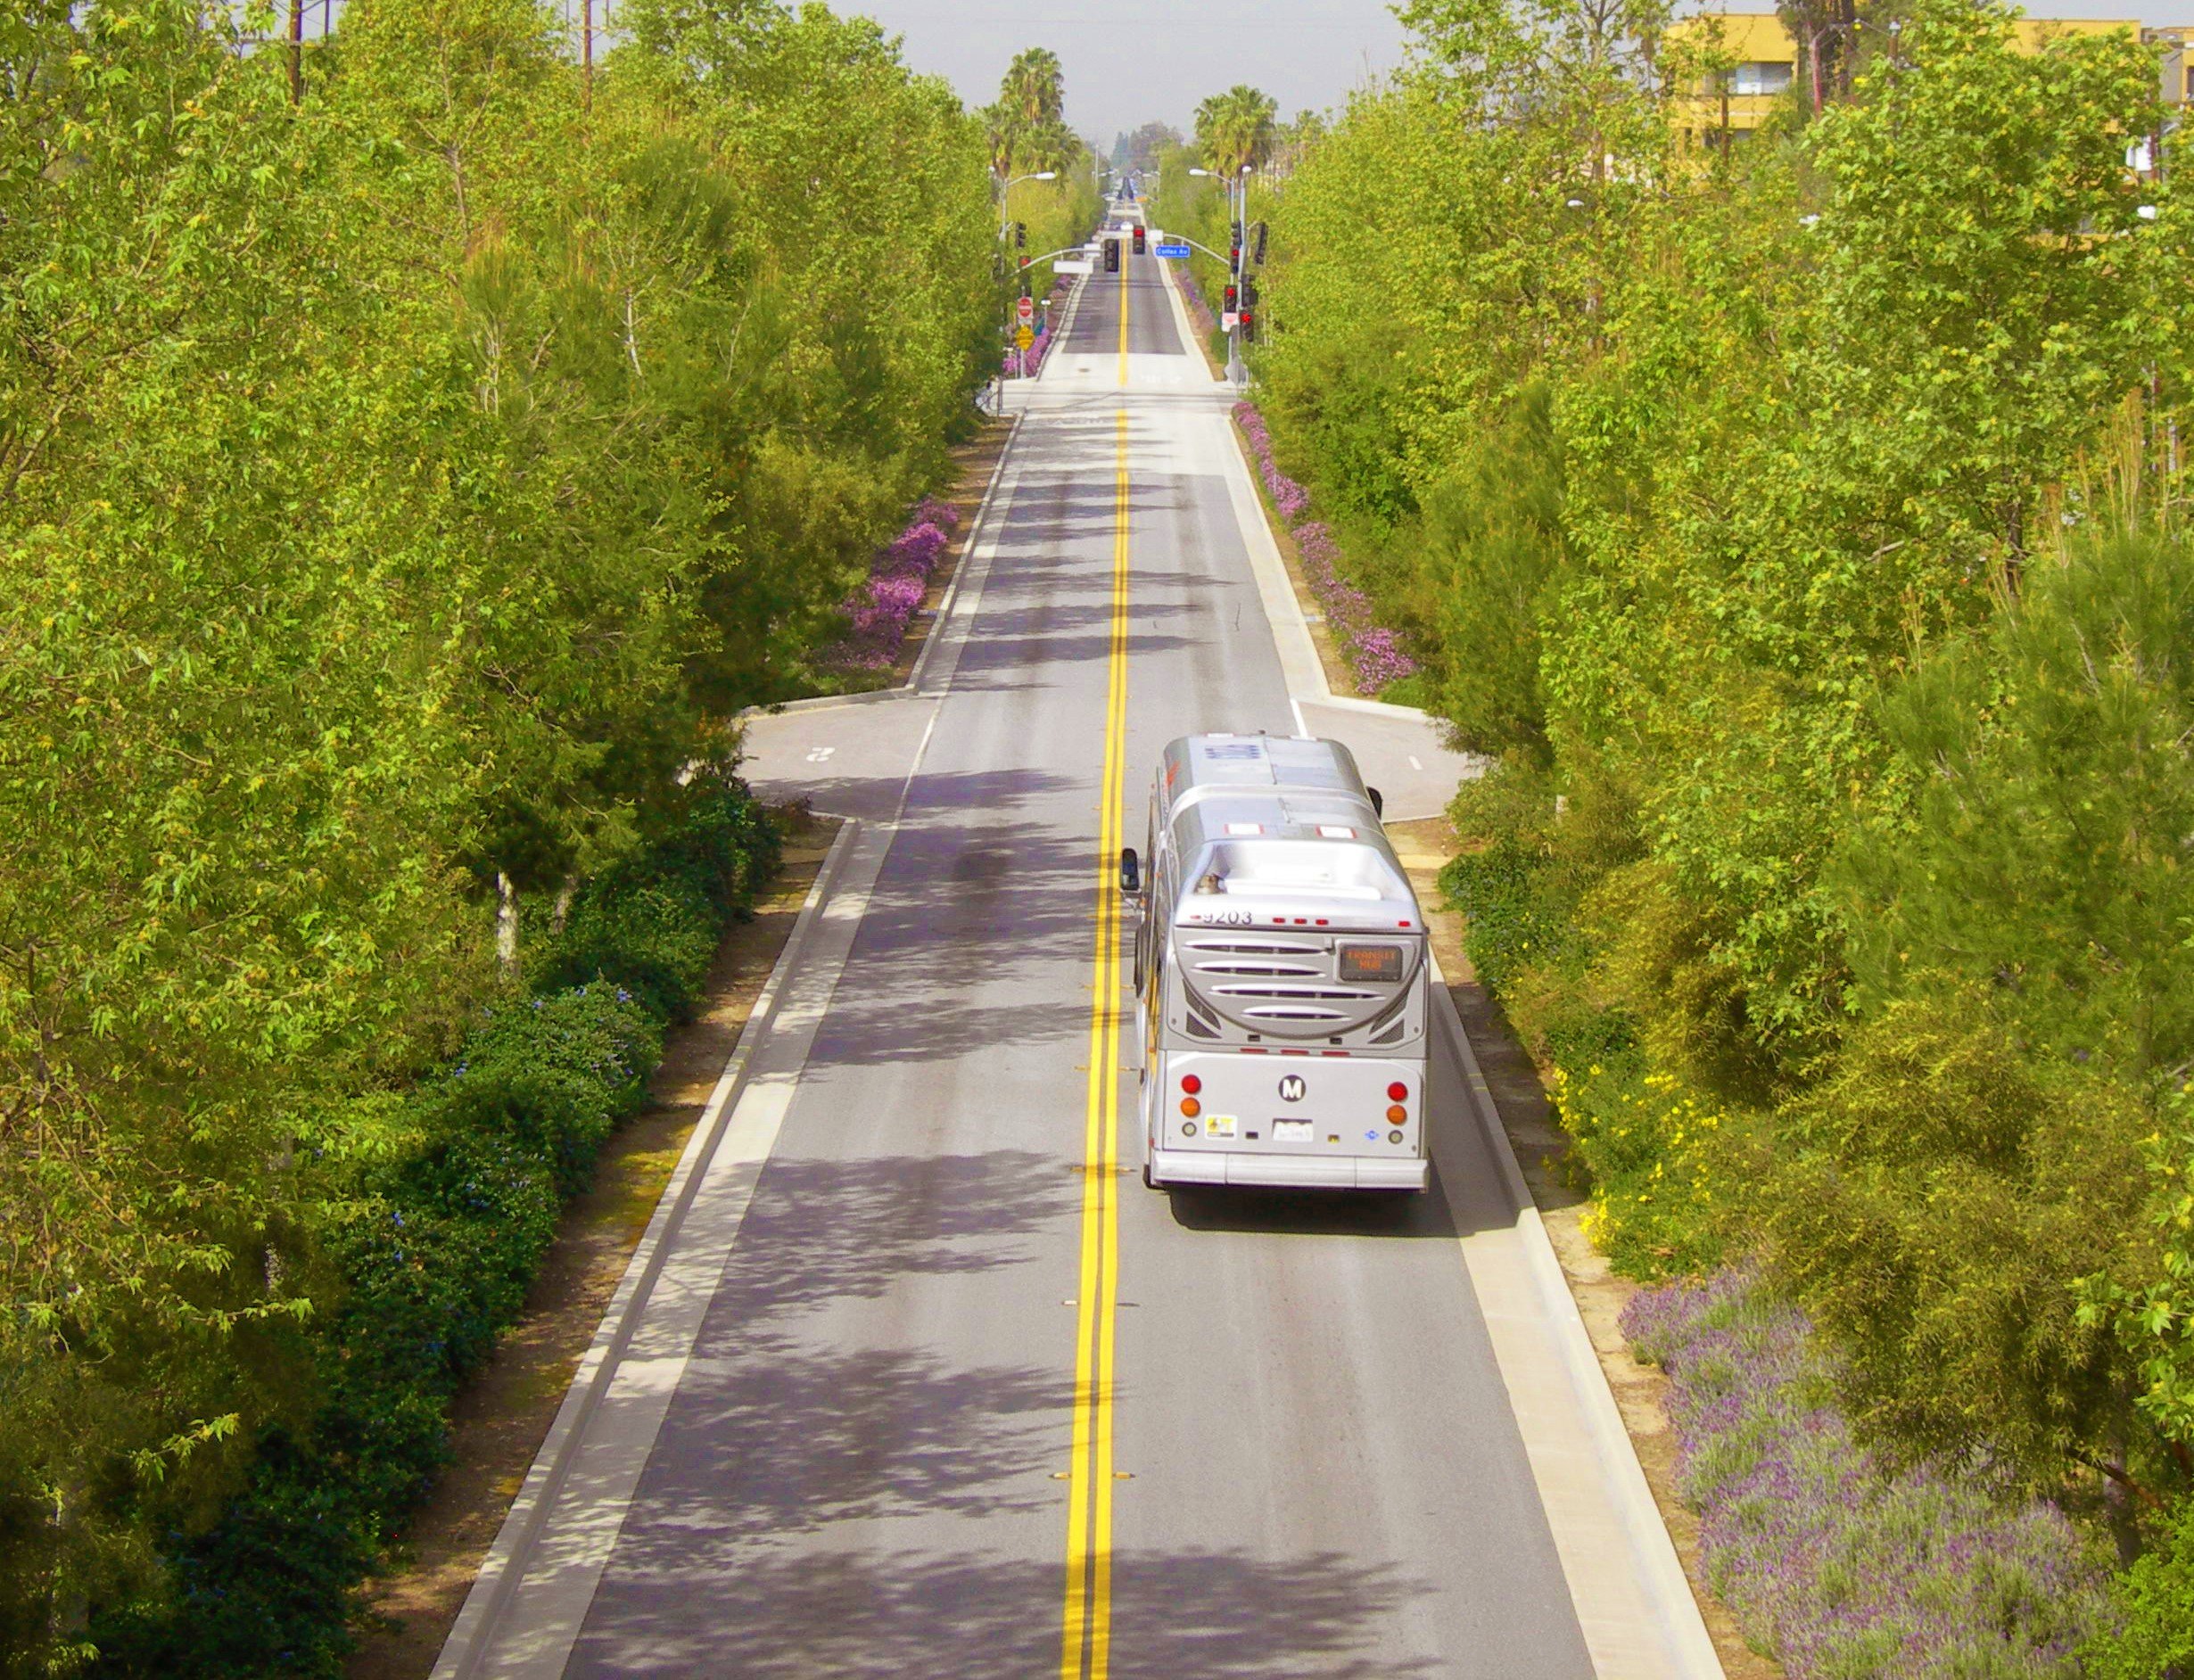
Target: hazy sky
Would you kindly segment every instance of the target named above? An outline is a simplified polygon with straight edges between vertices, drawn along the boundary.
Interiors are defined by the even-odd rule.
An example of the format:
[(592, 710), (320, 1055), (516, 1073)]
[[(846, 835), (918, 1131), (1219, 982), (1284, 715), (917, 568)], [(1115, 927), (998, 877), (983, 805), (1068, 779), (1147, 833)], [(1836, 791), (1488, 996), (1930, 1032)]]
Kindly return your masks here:
[(1285, 118), (1304, 108), (1338, 107), (1365, 78), (1398, 63), (1403, 36), (1384, 0), (1048, 0), (1016, 7), (994, 0), (836, 0), (834, 9), (873, 17), (904, 37), (904, 55), (914, 69), (946, 77), (971, 106), (992, 101), (1010, 59), (1027, 46), (1048, 46), (1065, 65), (1068, 121), (1108, 151), (1116, 134), (1155, 119), (1188, 131), (1195, 105), (1208, 95), (1246, 81), (1275, 97)]
[[(1108, 152), (1115, 134), (1156, 119), (1189, 132), (1195, 105), (1207, 95), (1247, 81), (1276, 98), (1283, 119), (1303, 108), (1337, 108), (1366, 77), (1394, 68), (1402, 56), (1403, 34), (1384, 0), (1046, 0), (1015, 7), (997, 0), (835, 0), (834, 10), (868, 15), (904, 37), (904, 56), (916, 70), (945, 76), (970, 106), (989, 103), (1011, 57), (1025, 46), (1049, 46), (1065, 65), (1068, 124)], [(2194, 0), (2028, 0), (2032, 16), (2136, 18), (2149, 24), (2194, 21)], [(1768, 11), (1771, 5), (1733, 0), (1728, 11)]]

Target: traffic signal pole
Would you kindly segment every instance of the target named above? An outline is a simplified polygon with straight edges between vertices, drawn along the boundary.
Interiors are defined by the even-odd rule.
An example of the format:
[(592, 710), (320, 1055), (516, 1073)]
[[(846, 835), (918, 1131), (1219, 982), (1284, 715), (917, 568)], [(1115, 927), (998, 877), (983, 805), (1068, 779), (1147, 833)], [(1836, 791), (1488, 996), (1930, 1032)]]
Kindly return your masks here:
[(1247, 368), (1241, 353), (1241, 335), (1240, 309), (1242, 290), (1247, 226), (1247, 165), (1240, 175), (1229, 183), (1228, 202), (1232, 243), (1230, 278), (1237, 301), (1234, 323), (1228, 330), (1229, 351), (1226, 375), (1238, 391), (1247, 388)]

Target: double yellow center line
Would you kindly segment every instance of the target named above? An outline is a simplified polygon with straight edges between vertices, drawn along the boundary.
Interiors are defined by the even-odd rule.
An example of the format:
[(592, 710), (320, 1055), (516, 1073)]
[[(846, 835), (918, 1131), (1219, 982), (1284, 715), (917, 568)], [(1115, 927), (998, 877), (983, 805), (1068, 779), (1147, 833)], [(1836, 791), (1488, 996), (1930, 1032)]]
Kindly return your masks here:
[[(1107, 1680), (1109, 1667), (1114, 1362), (1118, 1284), (1118, 1114), (1121, 1011), (1118, 1006), (1123, 914), (1115, 870), (1123, 836), (1129, 582), (1128, 416), (1122, 410), (1116, 419), (1116, 506), (1104, 743), (1099, 795), (1096, 918), (1086, 1102), (1074, 1404), (1060, 1680)], [(1127, 292), (1125, 273), (1121, 280), (1120, 358), (1122, 384), (1126, 378)]]
[(1128, 331), (1130, 301), (1129, 274), (1132, 259), (1132, 243), (1124, 240), (1119, 286), (1118, 383), (1123, 389), (1127, 385), (1129, 375), (1128, 350), (1129, 338)]

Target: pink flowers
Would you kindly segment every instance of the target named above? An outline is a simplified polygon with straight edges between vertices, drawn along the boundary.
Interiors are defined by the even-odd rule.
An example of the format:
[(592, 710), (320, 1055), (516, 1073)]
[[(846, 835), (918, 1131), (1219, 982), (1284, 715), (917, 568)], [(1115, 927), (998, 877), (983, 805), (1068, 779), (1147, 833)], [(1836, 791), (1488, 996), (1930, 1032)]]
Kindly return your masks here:
[[(1372, 597), (1339, 575), (1339, 550), (1327, 524), (1314, 521), (1293, 525), (1293, 533), (1305, 575), (1326, 617), (1328, 626), (1363, 691), (1375, 695), (1392, 684), (1415, 674), (1419, 667), (1402, 647), (1396, 631), (1377, 624)], [(1237, 402), (1233, 412), (1258, 462), (1260, 473), (1283, 520), (1291, 524), (1308, 506), (1308, 491), (1280, 472), (1272, 457), (1269, 432), (1253, 403)]]
[(1233, 415), (1250, 441), (1263, 480), (1284, 523), (1293, 525), (1307, 510), (1310, 497), (1306, 488), (1280, 471), (1274, 457), (1268, 428), (1255, 406), (1245, 400), (1234, 405)]
[(821, 661), (826, 666), (842, 671), (887, 671), (894, 664), (910, 623), (926, 595), (930, 575), (949, 545), (951, 531), (959, 524), (958, 510), (933, 497), (926, 497), (910, 514), (907, 528), (872, 559), (870, 579), (842, 607), (849, 621), (849, 634), (823, 651)]

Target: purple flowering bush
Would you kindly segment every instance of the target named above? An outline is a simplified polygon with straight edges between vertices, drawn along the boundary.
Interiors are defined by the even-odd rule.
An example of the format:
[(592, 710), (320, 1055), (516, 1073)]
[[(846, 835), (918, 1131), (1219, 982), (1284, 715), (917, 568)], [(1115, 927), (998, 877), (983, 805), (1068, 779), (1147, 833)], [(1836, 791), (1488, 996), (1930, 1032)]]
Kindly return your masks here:
[(1235, 403), (1233, 415), (1248, 441), (1258, 469), (1283, 523), (1291, 527), (1303, 570), (1326, 618), (1330, 630), (1365, 693), (1375, 694), (1416, 673), (1418, 665), (1402, 647), (1396, 631), (1379, 624), (1372, 597), (1339, 575), (1339, 548), (1328, 526), (1322, 522), (1298, 523), (1309, 507), (1309, 491), (1277, 467), (1266, 424), (1254, 404), (1245, 400)]
[(1206, 336), (1217, 329), (1217, 319), (1207, 302), (1194, 276), (1190, 261), (1186, 259), (1174, 259), (1175, 276), (1193, 325)]
[(1309, 499), (1307, 490), (1279, 469), (1274, 457), (1269, 431), (1256, 406), (1245, 400), (1235, 403), (1233, 413), (1250, 443), (1260, 474), (1283, 521), (1292, 527), (1307, 510)]
[(1727, 1269), (1703, 1281), (1644, 1289), (1626, 1307), (1621, 1324), (1637, 1353), (1668, 1371), (1681, 1497), (1698, 1512), (1708, 1579), (1756, 1646), (1781, 1662), (1793, 1680), (2033, 1680), (2080, 1674), (2074, 1651), (2109, 1614), (2106, 1561), (2057, 1508), (2038, 1501), (2009, 1505), (1926, 1470), (1889, 1475), (1856, 1445), (1833, 1403), (1829, 1371), (1800, 1312), (1769, 1297), (1746, 1272)]
[(931, 496), (916, 505), (902, 534), (873, 557), (869, 579), (842, 607), (850, 623), (847, 635), (824, 651), (825, 666), (842, 671), (887, 671), (895, 663), (911, 622), (924, 598), (931, 576), (960, 520), (956, 508)]
[(1340, 576), (1336, 567), (1340, 552), (1328, 526), (1315, 520), (1298, 526), (1293, 532), (1304, 572), (1325, 614), (1329, 629), (1365, 691), (1374, 693), (1416, 672), (1416, 663), (1402, 650), (1395, 632), (1376, 623), (1371, 597)]

